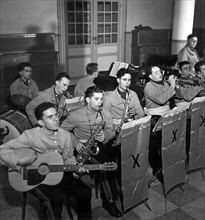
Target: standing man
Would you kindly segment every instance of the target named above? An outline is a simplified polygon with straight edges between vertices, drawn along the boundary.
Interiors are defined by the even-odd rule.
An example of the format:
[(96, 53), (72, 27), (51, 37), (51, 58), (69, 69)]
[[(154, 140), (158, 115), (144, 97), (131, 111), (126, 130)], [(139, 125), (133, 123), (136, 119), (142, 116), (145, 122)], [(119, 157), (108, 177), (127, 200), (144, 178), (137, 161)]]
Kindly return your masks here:
[(23, 62), (18, 65), (19, 77), (19, 78), (14, 81), (10, 86), (10, 92), (11, 96), (18, 94), (21, 95), (28, 97), (30, 99), (32, 99), (38, 95), (39, 90), (37, 85), (35, 81), (31, 79), (32, 72), (32, 68), (30, 63), (26, 62)]
[[(99, 154), (96, 156), (92, 156), (90, 162), (94, 159), (101, 163), (108, 162), (110, 161), (107, 155), (107, 153), (109, 146), (104, 145), (114, 137), (113, 125), (111, 116), (110, 116), (109, 112), (102, 108), (103, 96), (103, 91), (97, 87), (93, 86), (88, 88), (85, 92), (85, 96), (84, 96), (86, 104), (85, 106), (74, 111), (65, 119), (61, 125), (61, 129), (62, 128), (69, 131), (73, 131), (75, 136), (82, 142), (80, 143), (85, 143), (91, 138), (100, 143), (102, 143), (98, 145), (99, 149)], [(101, 172), (100, 179), (101, 190), (102, 206), (114, 217), (121, 217), (122, 213), (118, 209), (115, 203), (117, 201), (120, 194), (116, 181), (114, 173), (112, 172), (104, 173), (106, 172)], [(83, 144), (75, 146), (78, 153), (82, 153), (85, 148)]]
[(93, 82), (96, 77), (97, 79), (98, 75), (98, 64), (96, 63), (89, 63), (88, 65), (87, 63), (86, 69), (86, 73), (87, 75), (82, 78), (78, 81), (76, 86), (74, 90), (74, 95), (75, 97), (84, 96), (85, 92), (88, 87), (95, 86), (94, 82)]
[(105, 98), (103, 105), (106, 110), (110, 112), (114, 125), (115, 130), (116, 132), (119, 128), (120, 124), (122, 120), (137, 119), (141, 118), (144, 116), (144, 112), (142, 108), (139, 100), (137, 95), (134, 91), (130, 90), (129, 89), (131, 82), (131, 75), (127, 69), (123, 68), (121, 68), (117, 73), (117, 79), (118, 85), (116, 89), (108, 94)]
[[(33, 128), (29, 130), (24, 131), (20, 136), (15, 139), (8, 142), (0, 146), (0, 159), (2, 163), (14, 169), (19, 170), (21, 169), (21, 166), (29, 165), (39, 156), (51, 152), (58, 152), (62, 157), (65, 165), (70, 164), (76, 164), (75, 156), (74, 158), (73, 153), (73, 136), (68, 132), (60, 128), (59, 127), (59, 120), (55, 106), (53, 103), (45, 102), (37, 106), (35, 110), (35, 116), (40, 127)], [(91, 189), (87, 186), (81, 181), (75, 178), (71, 172), (65, 172), (62, 181), (58, 185), (50, 186), (40, 185), (39, 188), (49, 199), (54, 213), (55, 219), (58, 220), (62, 219), (61, 215), (63, 207), (64, 195), (68, 198), (71, 196), (75, 198), (77, 203), (77, 211), (78, 219), (85, 220), (92, 220), (91, 203)]]
[(51, 87), (41, 92), (39, 92), (38, 96), (33, 99), (26, 107), (26, 112), (29, 118), (33, 126), (39, 125), (38, 124), (37, 120), (34, 114), (34, 109), (41, 103), (46, 102), (50, 102), (55, 104), (56, 106), (58, 115), (60, 119), (66, 112), (66, 99), (71, 97), (69, 93), (67, 91), (68, 87), (70, 84), (70, 77), (68, 73), (66, 72), (62, 72), (58, 74), (55, 81), (55, 84)]
[(198, 39), (196, 35), (192, 34), (189, 34), (187, 38), (187, 43), (179, 52), (177, 56), (177, 60), (178, 66), (180, 62), (184, 61), (188, 61), (190, 64), (190, 66), (192, 74), (194, 74), (195, 73), (194, 66), (198, 61), (203, 60), (203, 58), (200, 58), (198, 54), (198, 53), (195, 48), (198, 42)]

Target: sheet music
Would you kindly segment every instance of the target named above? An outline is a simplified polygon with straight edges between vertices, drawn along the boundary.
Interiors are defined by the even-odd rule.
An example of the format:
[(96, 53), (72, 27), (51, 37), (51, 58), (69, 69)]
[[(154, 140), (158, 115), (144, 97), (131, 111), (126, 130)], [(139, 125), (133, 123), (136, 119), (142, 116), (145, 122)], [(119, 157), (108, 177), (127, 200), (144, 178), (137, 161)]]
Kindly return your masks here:
[(151, 116), (147, 116), (145, 117), (131, 121), (124, 124), (123, 123), (122, 129), (125, 129), (136, 126), (137, 125), (144, 124), (142, 123), (147, 123), (151, 118)]
[(118, 70), (122, 68), (128, 68), (129, 64), (128, 63), (118, 62), (120, 61), (115, 61), (113, 65), (112, 69), (109, 75), (115, 77), (116, 77)]

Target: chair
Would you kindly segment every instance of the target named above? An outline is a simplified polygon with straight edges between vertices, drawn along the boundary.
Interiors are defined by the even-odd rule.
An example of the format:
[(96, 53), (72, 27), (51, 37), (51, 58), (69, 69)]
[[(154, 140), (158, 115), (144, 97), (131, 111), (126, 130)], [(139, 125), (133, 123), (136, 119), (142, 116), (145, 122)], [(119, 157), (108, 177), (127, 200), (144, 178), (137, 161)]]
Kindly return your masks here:
[[(43, 214), (43, 219), (48, 220), (55, 220), (55, 218), (51, 205), (50, 201), (46, 195), (37, 187), (32, 190), (28, 192), (23, 192), (22, 212), (22, 220), (25, 220), (26, 208), (26, 204), (27, 194), (30, 193), (38, 199), (40, 204), (40, 209), (42, 210)], [(65, 198), (64, 199), (64, 203), (68, 214), (71, 220), (73, 219), (73, 215), (71, 211), (70, 204), (69, 200)]]

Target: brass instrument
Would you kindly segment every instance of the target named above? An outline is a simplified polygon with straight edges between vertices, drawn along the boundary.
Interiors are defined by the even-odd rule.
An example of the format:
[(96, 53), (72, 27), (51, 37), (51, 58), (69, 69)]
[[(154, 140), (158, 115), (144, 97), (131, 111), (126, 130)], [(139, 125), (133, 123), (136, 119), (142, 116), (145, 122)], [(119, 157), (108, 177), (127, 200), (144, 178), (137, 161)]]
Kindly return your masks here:
[(129, 90), (128, 92), (128, 96), (126, 100), (125, 99), (125, 104), (123, 114), (123, 116), (120, 122), (118, 131), (116, 131), (115, 139), (114, 140), (112, 144), (113, 148), (114, 147), (120, 144), (121, 140), (120, 134), (123, 124), (129, 120), (129, 105), (130, 99)]
[(98, 154), (100, 150), (98, 144), (95, 139), (97, 135), (101, 132), (105, 124), (105, 122), (103, 123), (104, 122), (100, 123), (94, 132), (90, 137), (86, 143), (85, 146), (84, 152), (77, 155), (76, 160), (80, 163), (85, 163), (92, 155), (94, 156), (98, 155)]
[(197, 77), (192, 77), (194, 78), (186, 79), (180, 78), (176, 79), (176, 84), (180, 85), (181, 86), (189, 85), (192, 86), (200, 86), (201, 84), (201, 79)]

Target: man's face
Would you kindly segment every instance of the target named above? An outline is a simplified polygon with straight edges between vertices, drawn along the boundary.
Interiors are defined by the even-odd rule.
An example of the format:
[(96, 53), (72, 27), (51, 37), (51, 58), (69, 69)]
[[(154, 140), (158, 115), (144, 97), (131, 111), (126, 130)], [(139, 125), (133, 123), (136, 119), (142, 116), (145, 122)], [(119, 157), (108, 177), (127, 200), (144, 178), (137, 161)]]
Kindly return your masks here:
[(201, 66), (200, 67), (200, 72), (203, 77), (205, 77), (205, 64)]
[(70, 84), (70, 80), (64, 77), (59, 81), (54, 82), (56, 83), (55, 89), (57, 94), (60, 95), (64, 93), (68, 88), (68, 87)]
[(126, 73), (125, 75), (120, 78), (117, 78), (118, 83), (118, 87), (120, 91), (124, 91), (128, 90), (129, 87), (131, 83), (131, 77), (130, 73)]
[(45, 127), (47, 130), (54, 131), (58, 130), (59, 126), (59, 120), (56, 109), (54, 108), (51, 108), (47, 109), (47, 110), (43, 112), (43, 116), (41, 120), (38, 121), (40, 125)]
[(188, 41), (188, 46), (191, 48), (195, 48), (198, 42), (198, 38), (196, 37), (192, 37), (194, 38), (190, 38)]
[(19, 72), (21, 76), (23, 79), (28, 79), (26, 80), (30, 79), (32, 72), (32, 68), (29, 66), (25, 67), (24, 68), (24, 69)]
[(86, 99), (89, 110), (90, 109), (95, 111), (99, 111), (101, 109), (103, 101), (103, 93), (94, 93), (92, 97), (91, 98), (87, 97)]
[(163, 80), (163, 75), (160, 69), (161, 68), (154, 66), (156, 67), (152, 67), (152, 72), (150, 76), (149, 77), (154, 81), (158, 82)]
[(97, 71), (93, 73), (93, 75), (96, 79), (97, 78), (99, 74), (98, 69)]
[(190, 77), (191, 76), (190, 65), (188, 64), (186, 64), (182, 66), (181, 71), (181, 75), (186, 77)]

